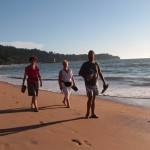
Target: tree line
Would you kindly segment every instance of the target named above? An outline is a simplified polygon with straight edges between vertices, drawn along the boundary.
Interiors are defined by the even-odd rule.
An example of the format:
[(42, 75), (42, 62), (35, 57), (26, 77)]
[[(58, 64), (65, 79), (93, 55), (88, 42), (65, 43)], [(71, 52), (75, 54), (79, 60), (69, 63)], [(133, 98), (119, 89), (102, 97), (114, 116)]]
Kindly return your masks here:
[[(36, 49), (32, 49), (16, 48), (12, 46), (6, 46), (0, 45), (0, 65), (9, 64), (19, 64), (28, 63), (29, 61), (29, 57), (32, 56), (36, 56), (38, 58), (38, 62), (43, 63), (53, 63), (54, 61), (59, 62), (61, 62), (66, 59), (66, 60), (71, 61), (78, 61), (87, 60), (87, 54), (77, 54), (79, 55), (71, 54), (63, 54), (52, 52), (53, 51), (48, 52)], [(96, 54), (96, 58), (97, 60), (112, 59), (120, 59), (120, 57), (111, 55), (106, 53), (107, 54)]]

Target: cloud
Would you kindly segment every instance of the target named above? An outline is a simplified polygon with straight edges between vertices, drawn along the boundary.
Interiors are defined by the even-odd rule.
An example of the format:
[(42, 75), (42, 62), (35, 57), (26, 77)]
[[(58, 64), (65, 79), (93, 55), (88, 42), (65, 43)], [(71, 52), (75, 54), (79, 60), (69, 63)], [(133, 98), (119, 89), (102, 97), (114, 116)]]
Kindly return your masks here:
[(44, 44), (42, 44), (31, 42), (24, 42), (20, 41), (6, 42), (1, 42), (0, 40), (0, 45), (9, 46), (13, 46), (17, 48), (21, 48), (34, 49), (34, 48), (39, 49), (43, 49), (44, 48)]

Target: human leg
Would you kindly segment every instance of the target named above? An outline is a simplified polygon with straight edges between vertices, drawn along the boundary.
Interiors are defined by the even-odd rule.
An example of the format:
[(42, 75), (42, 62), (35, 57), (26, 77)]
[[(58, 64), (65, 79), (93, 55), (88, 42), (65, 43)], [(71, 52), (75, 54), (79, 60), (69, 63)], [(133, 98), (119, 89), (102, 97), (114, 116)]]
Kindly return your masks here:
[(31, 109), (35, 109), (33, 110), (38, 111), (37, 101), (36, 96), (38, 96), (38, 83), (36, 84), (28, 83), (28, 95), (31, 96), (32, 96), (31, 103)]
[(88, 98), (87, 105), (87, 111), (85, 117), (86, 118), (88, 118), (89, 117), (91, 105), (93, 95), (92, 97), (93, 93), (93, 90), (92, 92), (91, 86), (86, 86), (86, 90)]
[(63, 102), (66, 106), (65, 98), (64, 96)]
[(88, 96), (87, 106), (87, 110), (85, 118), (88, 118), (90, 113), (91, 104), (92, 100), (92, 96)]
[(91, 107), (91, 115), (92, 115), (96, 114), (94, 113), (95, 107), (95, 94), (92, 98)]
[(64, 98), (63, 102), (66, 106), (67, 105), (68, 108), (70, 108), (70, 104), (69, 100), (71, 92), (71, 89), (68, 87), (69, 88), (65, 87), (63, 89), (64, 94)]
[(90, 118), (97, 118), (99, 117), (95, 115), (95, 100), (96, 96), (94, 94), (91, 104), (91, 114)]
[(98, 86), (94, 86), (93, 89), (93, 97), (91, 107), (91, 118), (97, 118), (99, 117), (95, 115), (95, 101), (96, 95), (100, 94), (99, 93)]
[(38, 108), (36, 96), (32, 96), (32, 102), (34, 107), (34, 111), (38, 112)]
[(31, 103), (31, 109), (34, 109), (35, 108), (34, 104), (34, 100), (32, 96)]
[[(95, 101), (96, 95), (100, 94), (99, 93), (98, 88), (98, 86), (88, 86), (86, 87), (87, 93), (88, 96), (89, 94), (88, 98), (89, 96), (89, 103), (87, 107), (90, 111), (90, 109), (91, 107), (91, 114), (90, 118), (98, 118), (95, 114)], [(88, 112), (87, 110), (87, 113), (89, 116)], [(90, 108), (88, 108), (89, 106)]]

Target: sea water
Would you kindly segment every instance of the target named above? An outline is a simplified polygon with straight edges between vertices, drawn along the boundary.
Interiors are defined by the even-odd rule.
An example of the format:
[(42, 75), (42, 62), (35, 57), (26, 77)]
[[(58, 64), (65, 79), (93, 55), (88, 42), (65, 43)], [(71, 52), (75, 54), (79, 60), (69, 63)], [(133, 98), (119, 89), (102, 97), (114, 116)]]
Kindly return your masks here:
[[(104, 94), (100, 94), (99, 97), (107, 100), (109, 99), (113, 99), (116, 101), (150, 108), (150, 59), (121, 59), (119, 60), (96, 60), (96, 61), (99, 65), (107, 83), (109, 84), (109, 88), (107, 90)], [(58, 81), (58, 76), (59, 72), (62, 68), (62, 63), (47, 63), (45, 64), (41, 63), (37, 63), (38, 68), (39, 66), (41, 76), (43, 81), (43, 86), (39, 89), (55, 92), (61, 92), (59, 88)], [(2, 81), (10, 83), (21, 86), (25, 67), (29, 64), (23, 64), (15, 65), (17, 64), (13, 65), (1, 65), (0, 68), (0, 81)], [(72, 91), (72, 94), (85, 95), (86, 95), (85, 87), (83, 78), (79, 76), (78, 75), (79, 70), (83, 62), (84, 61), (70, 61), (69, 64), (69, 68), (73, 70), (75, 81), (77, 86), (79, 90), (76, 92)], [(99, 90), (102, 91), (103, 84), (101, 80), (99, 78)]]

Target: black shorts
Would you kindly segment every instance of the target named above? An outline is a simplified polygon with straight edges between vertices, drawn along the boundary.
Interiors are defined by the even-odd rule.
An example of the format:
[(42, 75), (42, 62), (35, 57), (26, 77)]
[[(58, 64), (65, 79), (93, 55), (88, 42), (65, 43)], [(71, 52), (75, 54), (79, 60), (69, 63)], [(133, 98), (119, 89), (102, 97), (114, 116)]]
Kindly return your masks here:
[(38, 92), (39, 86), (38, 82), (36, 83), (27, 83), (28, 91), (28, 96), (38, 96)]

